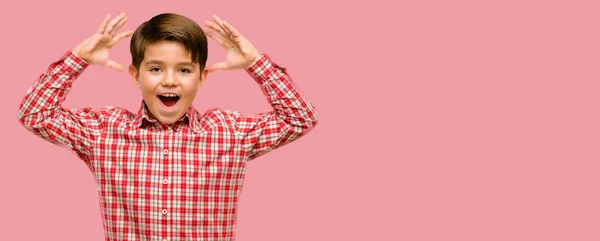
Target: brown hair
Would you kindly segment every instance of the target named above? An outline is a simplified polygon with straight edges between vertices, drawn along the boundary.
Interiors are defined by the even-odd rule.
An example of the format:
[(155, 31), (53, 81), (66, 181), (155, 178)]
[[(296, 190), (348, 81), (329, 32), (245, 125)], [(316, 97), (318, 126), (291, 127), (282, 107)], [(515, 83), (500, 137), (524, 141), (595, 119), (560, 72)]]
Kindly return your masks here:
[(132, 64), (138, 71), (142, 61), (144, 59), (145, 49), (148, 45), (161, 40), (174, 41), (180, 42), (184, 45), (187, 52), (191, 53), (192, 63), (199, 63), (200, 67), (200, 72), (204, 70), (206, 64), (208, 51), (207, 40), (203, 30), (196, 22), (184, 16), (171, 13), (163, 13), (155, 16), (149, 20), (141, 24), (135, 31), (132, 36), (130, 46), (130, 50), (132, 57)]

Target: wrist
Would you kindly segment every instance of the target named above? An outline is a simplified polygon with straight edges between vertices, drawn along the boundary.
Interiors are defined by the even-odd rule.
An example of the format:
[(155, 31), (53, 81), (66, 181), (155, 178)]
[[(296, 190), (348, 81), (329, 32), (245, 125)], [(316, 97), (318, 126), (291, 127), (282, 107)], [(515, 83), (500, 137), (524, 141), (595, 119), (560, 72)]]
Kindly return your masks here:
[(252, 58), (250, 58), (249, 63), (244, 67), (247, 68), (248, 68), (254, 65), (255, 65), (256, 62), (260, 59), (261, 55), (262, 54), (258, 53)]
[(88, 62), (83, 58), (82, 58), (78, 52), (76, 51), (71, 51), (72, 54), (86, 63)]
[(75, 47), (77, 48), (74, 48), (71, 52), (76, 56), (82, 60), (86, 63), (89, 63), (88, 59), (83, 55), (82, 54), (79, 50), (79, 48)]

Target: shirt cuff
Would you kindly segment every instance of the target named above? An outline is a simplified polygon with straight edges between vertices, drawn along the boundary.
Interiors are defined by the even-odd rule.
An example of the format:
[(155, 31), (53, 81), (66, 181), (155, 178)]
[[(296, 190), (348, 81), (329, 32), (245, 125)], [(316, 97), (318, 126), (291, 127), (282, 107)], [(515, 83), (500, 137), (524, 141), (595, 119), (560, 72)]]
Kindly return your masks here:
[(46, 74), (56, 74), (60, 72), (62, 74), (67, 74), (75, 77), (75, 78), (79, 76), (89, 65), (88, 63), (78, 56), (71, 51), (67, 51), (67, 52), (63, 54), (61, 58), (50, 65), (48, 70), (51, 71)]
[[(74, 52), (72, 50), (67, 52), (66, 56), (71, 57), (71, 58), (79, 60), (79, 62), (81, 62), (86, 65), (85, 67), (87, 67), (87, 65), (89, 65), (85, 60), (80, 57)], [(71, 56), (68, 55), (70, 54)]]
[(264, 83), (267, 80), (274, 74), (282, 74), (287, 75), (286, 68), (280, 66), (274, 62), (272, 60), (269, 55), (263, 53), (255, 60), (253, 62), (250, 66), (246, 68), (247, 73), (260, 84)]

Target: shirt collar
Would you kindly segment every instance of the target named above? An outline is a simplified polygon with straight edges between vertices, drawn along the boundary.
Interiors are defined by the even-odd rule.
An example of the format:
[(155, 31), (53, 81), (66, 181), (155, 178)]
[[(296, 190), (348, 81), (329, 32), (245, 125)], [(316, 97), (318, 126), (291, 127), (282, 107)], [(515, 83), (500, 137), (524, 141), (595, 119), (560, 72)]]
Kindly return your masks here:
[[(133, 120), (132, 124), (136, 127), (141, 128), (143, 123), (144, 123), (144, 119), (149, 122), (153, 123), (157, 123), (158, 121), (157, 119), (149, 116), (147, 107), (144, 101), (142, 99), (141, 105), (136, 116)], [(177, 122), (184, 121), (188, 120), (189, 127), (193, 132), (198, 133), (198, 129), (199, 125), (197, 117), (197, 112), (191, 104), (187, 111)]]

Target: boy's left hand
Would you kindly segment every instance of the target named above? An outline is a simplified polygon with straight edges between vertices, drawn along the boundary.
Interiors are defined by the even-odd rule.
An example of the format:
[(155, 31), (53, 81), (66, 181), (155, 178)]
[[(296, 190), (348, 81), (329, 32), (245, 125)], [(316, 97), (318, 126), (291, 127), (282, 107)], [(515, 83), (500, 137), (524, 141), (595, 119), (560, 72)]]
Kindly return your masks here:
[(210, 73), (219, 70), (226, 70), (248, 68), (256, 58), (260, 56), (259, 52), (251, 43), (226, 21), (222, 21), (218, 16), (214, 15), (212, 17), (215, 22), (205, 21), (205, 25), (214, 31), (207, 30), (205, 31), (208, 37), (214, 40), (225, 49), (226, 53), (225, 61), (213, 64), (213, 65), (207, 68)]

